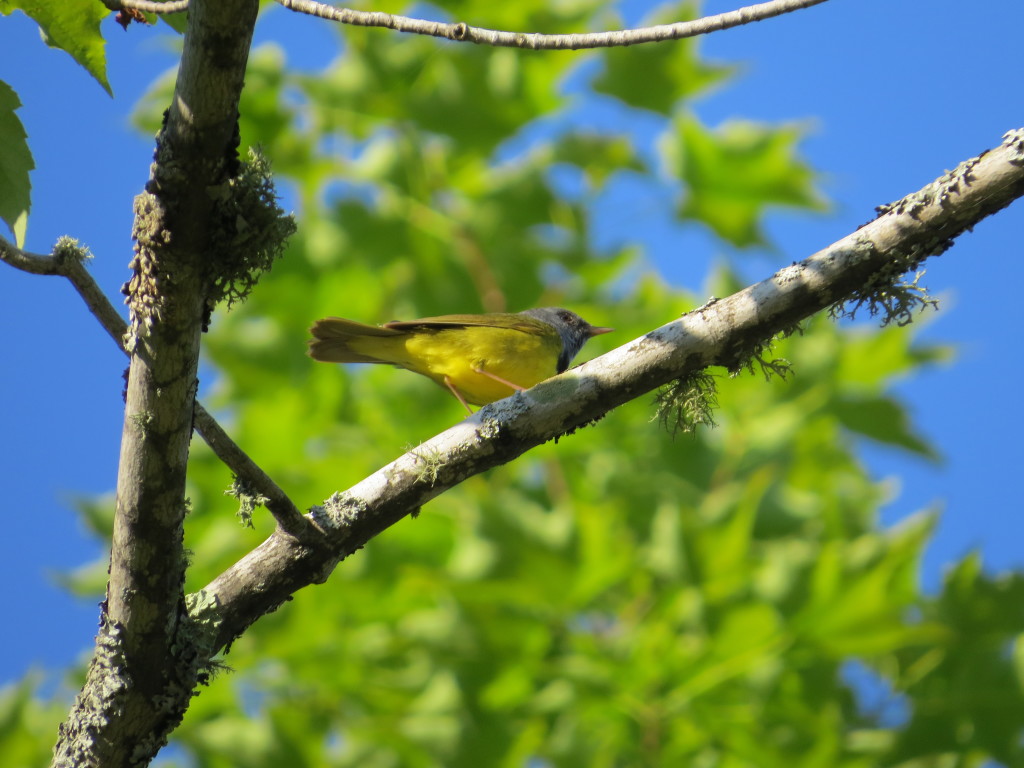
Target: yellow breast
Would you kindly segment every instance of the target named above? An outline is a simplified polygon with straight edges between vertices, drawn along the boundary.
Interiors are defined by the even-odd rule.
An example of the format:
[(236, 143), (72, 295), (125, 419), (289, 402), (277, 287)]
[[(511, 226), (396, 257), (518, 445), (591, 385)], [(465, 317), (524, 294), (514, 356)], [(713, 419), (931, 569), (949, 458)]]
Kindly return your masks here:
[(443, 386), (446, 376), (471, 404), (482, 405), (510, 396), (514, 389), (475, 371), (482, 369), (526, 389), (554, 375), (562, 342), (557, 334), (537, 335), (517, 330), (484, 326), (476, 327), (464, 327), (412, 333), (403, 337), (404, 359), (398, 365), (427, 376)]

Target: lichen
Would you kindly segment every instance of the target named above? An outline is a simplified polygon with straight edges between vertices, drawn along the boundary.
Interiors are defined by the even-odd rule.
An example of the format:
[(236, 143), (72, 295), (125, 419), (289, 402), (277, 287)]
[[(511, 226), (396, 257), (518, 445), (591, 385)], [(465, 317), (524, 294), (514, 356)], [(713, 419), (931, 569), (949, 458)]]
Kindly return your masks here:
[(215, 223), (208, 277), (208, 303), (210, 307), (225, 299), (230, 307), (234, 302), (243, 300), (255, 286), (262, 274), (270, 269), (274, 261), (282, 255), (287, 240), (296, 230), (294, 218), (286, 214), (278, 204), (269, 162), (256, 150), (250, 150), (248, 161), (239, 164), (237, 174), (210, 192), (215, 204)]
[(253, 528), (252, 517), (254, 510), (258, 507), (266, 505), (269, 499), (254, 488), (247, 482), (233, 475), (232, 484), (223, 494), (235, 497), (239, 503), (239, 508), (236, 514), (243, 526)]
[(368, 510), (368, 506), (364, 500), (356, 498), (347, 493), (336, 492), (322, 504), (312, 507), (310, 511), (314, 522), (322, 528), (337, 530), (347, 528), (356, 520), (365, 515)]
[(69, 768), (91, 764), (95, 754), (95, 744), (109, 728), (111, 719), (121, 714), (130, 684), (126, 668), (121, 627), (111, 620), (104, 611), (96, 640), (94, 654), (89, 666), (86, 682), (76, 699), (67, 721), (59, 726), (59, 740), (52, 765)]
[(53, 248), (53, 255), (58, 262), (65, 262), (70, 260), (77, 261), (81, 263), (92, 259), (93, 255), (87, 247), (80, 245), (78, 240), (69, 236), (60, 236)]
[(171, 651), (176, 660), (177, 673), (174, 680), (169, 681), (163, 705), (168, 714), (175, 715), (180, 702), (198, 694), (194, 689), (196, 685), (208, 685), (215, 673), (227, 668), (223, 662), (213, 658), (223, 620), (220, 603), (214, 594), (200, 590), (185, 596), (185, 614), (177, 624)]
[(717, 406), (717, 387), (713, 376), (704, 370), (673, 381), (658, 392), (654, 401), (656, 411), (651, 421), (657, 420), (673, 437), (679, 433), (693, 433), (699, 425), (712, 427), (716, 426), (713, 416), (714, 410)]
[(1020, 128), (1009, 131), (1002, 136), (1003, 144), (1014, 151), (1016, 155), (1015, 162), (1024, 162), (1024, 128)]
[[(792, 364), (783, 358), (764, 359), (762, 348), (761, 348), (748, 358), (743, 367), (748, 373), (754, 373), (755, 369), (760, 370), (766, 381), (770, 381), (774, 377), (778, 377), (784, 381), (792, 374)], [(733, 370), (730, 375), (736, 376), (740, 370)]]
[(142, 411), (128, 415), (128, 421), (132, 424), (143, 434), (147, 434), (154, 423), (154, 415), (149, 411)]
[(436, 483), (440, 471), (444, 465), (444, 460), (440, 451), (428, 447), (420, 446), (419, 448), (409, 452), (415, 457), (416, 463), (415, 473), (418, 482), (426, 482), (432, 487)]
[(893, 323), (901, 328), (913, 322), (915, 316), (930, 307), (937, 310), (940, 302), (929, 294), (927, 287), (918, 283), (925, 272), (916, 272), (913, 281), (893, 279), (891, 272), (876, 273), (867, 283), (844, 302), (833, 305), (829, 310), (829, 314), (832, 319), (845, 318), (854, 319), (858, 311), (865, 307), (872, 318), (881, 315), (881, 323), (883, 327)]

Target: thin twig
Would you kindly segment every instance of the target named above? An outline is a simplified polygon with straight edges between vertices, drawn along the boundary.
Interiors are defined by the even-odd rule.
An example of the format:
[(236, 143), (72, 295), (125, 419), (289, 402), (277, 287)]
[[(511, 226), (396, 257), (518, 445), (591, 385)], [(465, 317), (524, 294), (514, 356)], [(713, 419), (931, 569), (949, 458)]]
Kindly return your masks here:
[[(267, 499), (265, 505), (283, 530), (299, 538), (305, 538), (311, 531), (311, 524), (286, 494), (231, 438), (197, 399), (193, 416), (195, 429), (223, 463), (250, 486)], [(40, 275), (61, 275), (68, 279), (91, 311), (121, 350), (125, 351), (123, 340), (127, 325), (115, 308), (86, 269), (81, 259), (66, 254), (65, 250), (59, 247), (50, 255), (35, 254), (19, 249), (0, 236), (0, 260), (22, 271)]]
[(695, 20), (634, 29), (582, 34), (548, 34), (502, 31), (473, 27), (463, 22), (445, 23), (378, 12), (371, 12), (340, 8), (311, 0), (276, 0), (281, 5), (294, 11), (356, 26), (382, 27), (401, 32), (445, 38), (451, 40), (502, 47), (509, 47), (534, 50), (574, 50), (622, 46), (681, 39), (739, 26), (820, 4), (827, 0), (774, 0)]
[(32, 274), (43, 275), (59, 274), (55, 259), (53, 256), (30, 253), (17, 248), (0, 236), (0, 259), (21, 270)]
[(311, 523), (300, 511), (280, 487), (232, 439), (200, 402), (196, 401), (194, 412), (194, 426), (221, 461), (233, 471), (238, 478), (242, 479), (264, 496), (264, 504), (284, 530), (300, 540), (311, 532)]
[[(624, 46), (688, 38), (763, 20), (820, 4), (827, 0), (774, 0), (695, 20), (633, 29), (579, 34), (549, 34), (502, 31), (470, 26), (464, 22), (446, 23), (379, 12), (361, 11), (333, 6), (313, 0), (276, 0), (284, 7), (297, 12), (355, 26), (388, 28), (399, 32), (446, 38), (452, 40), (501, 47), (509, 47), (536, 50), (575, 50)], [(146, 0), (104, 0), (105, 5), (112, 10), (132, 10), (158, 14), (176, 13), (188, 9), (188, 0), (163, 3)]]

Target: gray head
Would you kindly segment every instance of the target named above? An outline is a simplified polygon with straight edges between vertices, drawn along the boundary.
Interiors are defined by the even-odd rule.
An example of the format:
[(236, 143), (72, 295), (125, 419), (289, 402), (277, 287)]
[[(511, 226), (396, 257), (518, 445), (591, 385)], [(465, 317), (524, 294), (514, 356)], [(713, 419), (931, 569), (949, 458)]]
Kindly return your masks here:
[(612, 331), (612, 328), (593, 326), (576, 314), (566, 309), (554, 307), (543, 307), (524, 311), (520, 314), (529, 316), (553, 326), (560, 333), (563, 348), (557, 363), (557, 373), (565, 372), (572, 360), (581, 349), (587, 340), (594, 336)]

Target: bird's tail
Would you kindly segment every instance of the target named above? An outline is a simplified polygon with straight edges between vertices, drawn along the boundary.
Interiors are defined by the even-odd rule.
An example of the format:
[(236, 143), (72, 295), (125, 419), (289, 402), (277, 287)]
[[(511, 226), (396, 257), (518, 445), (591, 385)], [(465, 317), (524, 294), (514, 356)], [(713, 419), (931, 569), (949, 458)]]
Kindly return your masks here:
[(367, 343), (372, 338), (404, 336), (406, 332), (377, 326), (373, 326), (342, 318), (328, 317), (315, 322), (309, 330), (313, 337), (308, 343), (308, 354), (315, 360), (327, 362), (350, 363), (394, 363), (395, 361), (382, 356), (375, 356), (367, 353), (371, 349), (380, 352), (392, 345), (382, 344), (378, 341)]

